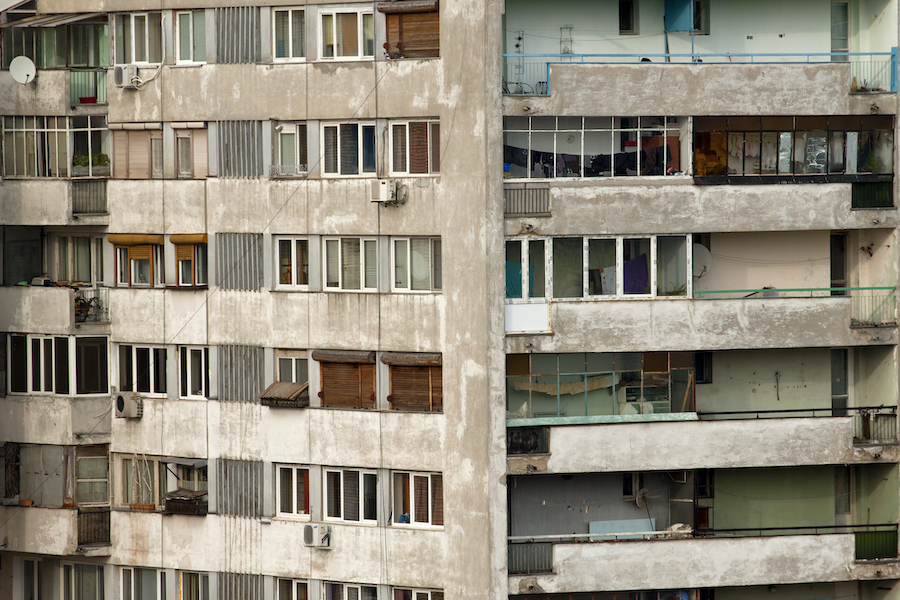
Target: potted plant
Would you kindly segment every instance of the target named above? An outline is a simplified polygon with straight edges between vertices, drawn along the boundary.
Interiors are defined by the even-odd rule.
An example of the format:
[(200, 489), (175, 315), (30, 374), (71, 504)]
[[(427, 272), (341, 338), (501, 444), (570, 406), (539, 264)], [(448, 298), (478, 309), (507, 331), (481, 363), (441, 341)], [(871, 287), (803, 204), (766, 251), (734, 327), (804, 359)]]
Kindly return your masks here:
[(86, 175), (90, 175), (89, 157), (83, 154), (78, 156), (77, 154), (73, 156), (72, 164), (73, 162), (72, 173), (73, 176)]
[(104, 153), (97, 153), (92, 156), (91, 161), (93, 168), (93, 174), (96, 175), (109, 174), (110, 162), (108, 155)]

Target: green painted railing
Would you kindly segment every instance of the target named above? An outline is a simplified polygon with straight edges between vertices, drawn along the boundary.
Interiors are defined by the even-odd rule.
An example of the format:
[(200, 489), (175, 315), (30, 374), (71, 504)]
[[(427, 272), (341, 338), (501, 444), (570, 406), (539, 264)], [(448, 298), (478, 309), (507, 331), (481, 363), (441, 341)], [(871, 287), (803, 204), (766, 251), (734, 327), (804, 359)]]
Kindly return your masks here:
[(876, 287), (793, 288), (772, 288), (728, 290), (694, 290), (693, 296), (695, 300), (726, 299), (759, 299), (849, 297), (851, 301), (851, 327), (897, 326), (897, 310), (896, 287), (881, 286)]

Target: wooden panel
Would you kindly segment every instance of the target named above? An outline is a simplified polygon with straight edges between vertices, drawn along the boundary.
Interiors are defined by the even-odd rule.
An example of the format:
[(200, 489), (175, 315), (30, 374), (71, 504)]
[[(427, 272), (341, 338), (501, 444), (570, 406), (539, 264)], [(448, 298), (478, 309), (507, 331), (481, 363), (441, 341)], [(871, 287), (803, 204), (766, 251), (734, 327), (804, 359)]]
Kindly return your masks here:
[(131, 131), (127, 132), (128, 140), (128, 172), (127, 177), (133, 179), (146, 179), (150, 177), (150, 134), (146, 131)]
[(352, 408), (360, 408), (360, 370), (358, 364), (350, 363), (321, 363), (322, 389), (320, 393), (323, 407)]
[(113, 155), (112, 176), (115, 178), (126, 178), (128, 173), (128, 134), (124, 131), (113, 131)]
[(410, 157), (410, 173), (421, 174), (428, 173), (428, 141), (427, 137), (428, 129), (428, 124), (424, 122), (411, 122), (409, 125), (409, 131), (410, 147), (409, 151)]
[(186, 260), (191, 262), (193, 259), (194, 249), (193, 245), (180, 244), (175, 246), (175, 255), (176, 261)]
[(387, 41), (384, 46), (389, 56), (393, 58), (426, 58), (439, 56), (439, 12), (424, 12), (422, 13), (412, 13), (390, 14), (386, 15), (387, 33)]
[(204, 129), (194, 129), (192, 132), (192, 169), (194, 178), (207, 178), (209, 169), (208, 168), (209, 157), (208, 150), (208, 132)]
[(442, 405), (441, 374), (441, 367), (433, 367), (392, 366), (390, 371), (391, 383), (391, 398), (392, 408), (396, 410), (425, 411), (441, 410)]

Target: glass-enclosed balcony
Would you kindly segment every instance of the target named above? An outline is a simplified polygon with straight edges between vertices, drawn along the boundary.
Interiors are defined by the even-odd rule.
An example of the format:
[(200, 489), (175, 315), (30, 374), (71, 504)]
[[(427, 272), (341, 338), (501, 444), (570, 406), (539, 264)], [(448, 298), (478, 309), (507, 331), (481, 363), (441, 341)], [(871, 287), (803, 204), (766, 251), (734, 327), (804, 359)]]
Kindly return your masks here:
[(671, 0), (655, 3), (621, 2), (605, 0), (588, 5), (578, 0), (570, 0), (549, 5), (533, 0), (508, 1), (504, 17), (503, 69), (503, 94), (546, 95), (552, 92), (552, 69), (582, 63), (682, 64), (717, 63), (849, 63), (847, 90), (854, 93), (896, 91), (897, 51), (897, 8), (892, 4), (873, 7), (862, 1), (832, 2), (822, 0), (782, 3), (771, 0), (749, 3), (738, 0)]

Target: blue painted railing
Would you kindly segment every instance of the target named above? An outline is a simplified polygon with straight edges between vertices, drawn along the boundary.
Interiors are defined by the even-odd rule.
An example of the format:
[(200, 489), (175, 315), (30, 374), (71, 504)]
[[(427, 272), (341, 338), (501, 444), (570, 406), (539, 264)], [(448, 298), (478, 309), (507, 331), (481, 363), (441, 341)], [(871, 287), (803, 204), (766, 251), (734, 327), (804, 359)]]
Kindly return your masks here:
[(710, 63), (716, 64), (731, 63), (814, 63), (849, 62), (851, 71), (849, 84), (853, 92), (897, 91), (897, 46), (888, 52), (783, 53), (736, 53), (636, 54), (503, 54), (503, 93), (511, 95), (550, 95), (550, 66), (582, 63), (623, 64), (649, 62), (656, 64), (667, 63), (671, 64)]

